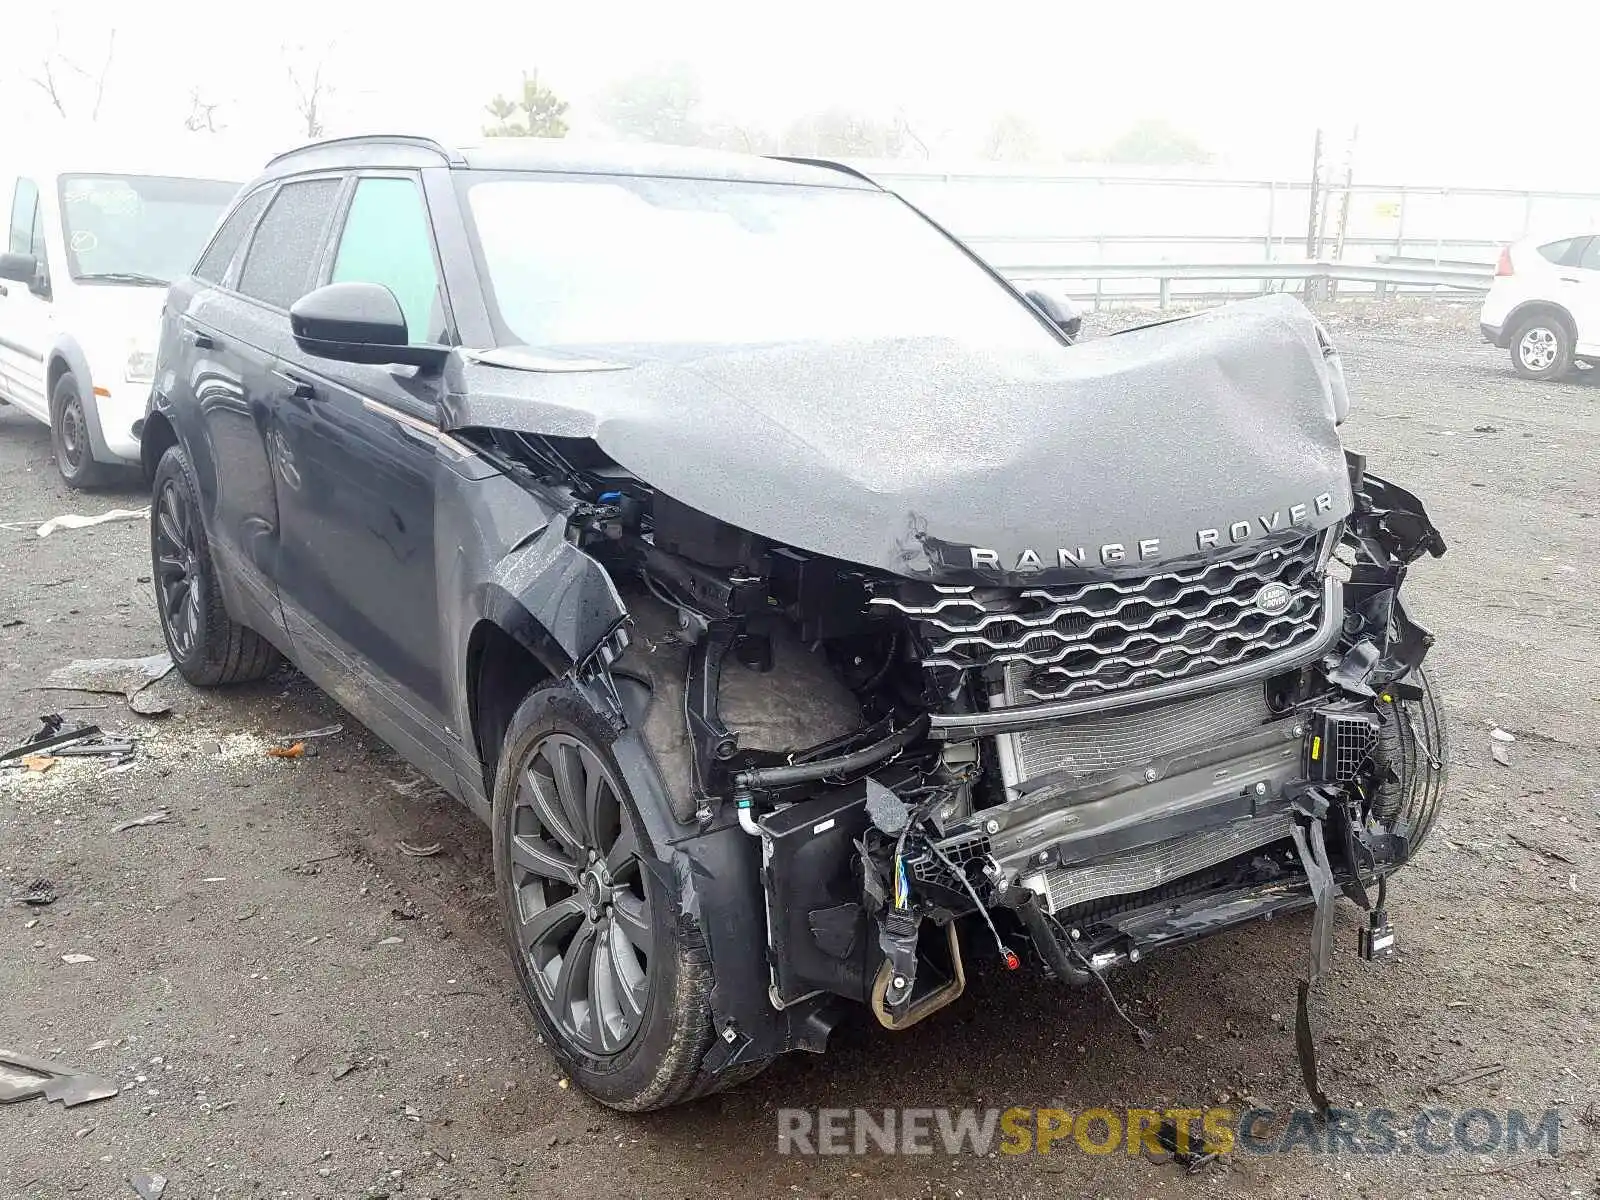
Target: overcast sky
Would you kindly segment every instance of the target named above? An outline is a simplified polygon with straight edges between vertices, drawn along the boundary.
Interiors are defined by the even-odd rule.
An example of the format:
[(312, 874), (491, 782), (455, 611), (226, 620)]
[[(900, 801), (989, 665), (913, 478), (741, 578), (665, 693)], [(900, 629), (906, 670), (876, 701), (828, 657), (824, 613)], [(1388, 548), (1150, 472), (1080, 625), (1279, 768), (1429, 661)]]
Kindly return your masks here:
[[(809, 111), (841, 105), (887, 119), (901, 114), (921, 138), (953, 154), (975, 147), (985, 126), (1004, 113), (1026, 118), (1049, 148), (1101, 145), (1141, 117), (1164, 117), (1198, 137), (1230, 172), (1303, 179), (1319, 123), (1343, 136), (1359, 125), (1357, 178), (1372, 182), (1478, 183), (1600, 191), (1600, 160), (1585, 143), (1597, 107), (1588, 51), (1600, 33), (1600, 5), (1591, 0), (1542, 0), (1534, 33), (1523, 29), (1503, 11), (1479, 16), (1457, 3), (1355, 0), (1333, 4), (1232, 0), (1095, 4), (1077, 0), (950, 5), (898, 0), (818, 0), (782, 7), (727, 0), (627, 1), (561, 7), (472, 0), (413, 6), (357, 0), (285, 0), (264, 4), (219, 0), (75, 0), (74, 4), (6, 0), (6, 53), (0, 63), (0, 142), (17, 140), (19, 128), (46, 135), (59, 119), (37, 79), (52, 48), (93, 76), (116, 35), (98, 124), (119, 129), (180, 131), (196, 87), (231, 135), (271, 152), (301, 138), (287, 67), (306, 73), (320, 60), (333, 91), (327, 103), (327, 133), (416, 130), (465, 139), (480, 131), (483, 103), (531, 69), (572, 103), (575, 133), (601, 132), (588, 114), (591, 99), (611, 81), (655, 62), (686, 61), (701, 79), (708, 114), (776, 128)], [(57, 57), (54, 71), (70, 115), (87, 114), (94, 89)]]

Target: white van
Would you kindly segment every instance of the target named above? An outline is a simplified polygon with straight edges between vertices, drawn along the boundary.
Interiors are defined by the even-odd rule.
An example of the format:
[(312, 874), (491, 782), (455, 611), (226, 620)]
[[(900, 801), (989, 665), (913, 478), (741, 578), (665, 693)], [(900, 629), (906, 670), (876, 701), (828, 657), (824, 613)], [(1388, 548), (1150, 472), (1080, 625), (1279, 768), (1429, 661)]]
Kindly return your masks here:
[(216, 179), (205, 144), (198, 141), (187, 153), (165, 156), (114, 148), (53, 149), (0, 164), (0, 211), (8, 214), (0, 256), (0, 399), (52, 426), (52, 447), (61, 474), (70, 486), (83, 487), (105, 482), (119, 464), (138, 464), (139, 444), (132, 427), (144, 416), (151, 383), (160, 315), (169, 281), (189, 271), (247, 171)]

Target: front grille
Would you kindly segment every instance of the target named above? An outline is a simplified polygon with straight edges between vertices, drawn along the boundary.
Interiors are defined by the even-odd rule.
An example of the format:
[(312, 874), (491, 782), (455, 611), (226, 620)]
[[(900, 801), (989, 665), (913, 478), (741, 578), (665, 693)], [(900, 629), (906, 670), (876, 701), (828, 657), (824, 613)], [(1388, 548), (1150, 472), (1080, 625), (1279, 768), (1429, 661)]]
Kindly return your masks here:
[[(913, 618), (922, 637), (924, 665), (933, 668), (1004, 667), (1007, 704), (1096, 697), (1203, 674), (1314, 641), (1323, 616), (1321, 537), (1313, 535), (1231, 557), (1126, 580), (1105, 580), (1063, 587), (1015, 589), (938, 588), (925, 604), (877, 598)], [(1276, 585), (1287, 591), (1287, 606), (1275, 613), (1257, 603), (1277, 591)]]
[(1294, 817), (1286, 812), (1241, 821), (1221, 828), (1177, 838), (1123, 854), (1099, 863), (1045, 871), (1043, 880), (1050, 912), (1057, 913), (1086, 901), (1144, 891), (1165, 884), (1290, 835)]
[(1078, 777), (1114, 772), (1203, 746), (1215, 746), (1259, 727), (1272, 718), (1262, 682), (1258, 681), (1205, 696), (1138, 710), (1083, 717), (1040, 729), (1015, 734), (1019, 781), (1059, 769)]

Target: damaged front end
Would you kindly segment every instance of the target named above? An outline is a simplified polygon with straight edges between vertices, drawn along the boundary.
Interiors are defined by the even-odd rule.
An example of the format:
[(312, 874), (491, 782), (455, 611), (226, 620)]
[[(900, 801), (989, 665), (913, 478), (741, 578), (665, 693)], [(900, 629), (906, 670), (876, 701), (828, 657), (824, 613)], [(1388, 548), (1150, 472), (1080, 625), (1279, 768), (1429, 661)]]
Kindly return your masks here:
[[(1433, 636), (1409, 618), (1399, 595), (1411, 562), (1446, 549), (1417, 499), (1337, 448), (1336, 412), (1307, 401), (1282, 454), (1265, 438), (1246, 452), (1262, 473), (1281, 458), (1294, 460), (1218, 520), (1216, 480), (1191, 471), (1205, 523), (1162, 511), (1152, 536), (1041, 550), (1018, 500), (1007, 529), (1022, 539), (978, 545), (967, 513), (959, 537), (932, 533), (957, 523), (902, 518), (897, 542), (866, 491), (851, 497), (853, 525), (831, 542), (819, 517), (785, 517), (754, 531), (688, 498), (703, 482), (667, 485), (626, 459), (631, 442), (571, 421), (560, 436), (466, 427), (461, 434), (513, 476), (562, 499), (566, 542), (613, 580), (626, 617), (585, 655), (575, 646), (569, 675), (635, 747), (633, 762), (662, 807), (652, 839), (686, 915), (703, 930), (718, 979), (711, 1000), (723, 1049), (709, 1069), (720, 1070), (794, 1048), (821, 1049), (838, 1001), (864, 1003), (887, 1030), (906, 1029), (960, 996), (971, 962), (1017, 970), (1029, 963), (1071, 984), (1103, 986), (1109, 968), (1234, 925), (1306, 906), (1317, 910), (1309, 986), (1326, 966), (1334, 898), (1342, 892), (1368, 912), (1361, 953), (1380, 958), (1395, 944), (1384, 908), (1385, 880), (1423, 844), (1443, 800), (1443, 716), (1422, 665)], [(1307, 376), (1306, 396), (1325, 396), (1330, 368)], [(1118, 520), (1120, 499), (1095, 519)], [(1111, 408), (1091, 418), (1118, 428)]]

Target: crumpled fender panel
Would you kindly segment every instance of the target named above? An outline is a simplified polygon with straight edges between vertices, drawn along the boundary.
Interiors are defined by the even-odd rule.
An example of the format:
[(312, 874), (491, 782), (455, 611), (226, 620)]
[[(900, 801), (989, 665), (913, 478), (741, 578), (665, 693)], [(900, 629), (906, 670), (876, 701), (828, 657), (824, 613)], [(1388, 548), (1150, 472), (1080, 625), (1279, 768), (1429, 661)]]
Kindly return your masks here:
[(1365, 456), (1349, 452), (1347, 462), (1356, 503), (1346, 527), (1345, 541), (1356, 550), (1350, 578), (1344, 585), (1346, 634), (1327, 674), (1330, 681), (1350, 693), (1369, 698), (1419, 667), (1434, 641), (1434, 635), (1409, 617), (1398, 595), (1410, 564), (1426, 553), (1441, 558), (1448, 546), (1430, 521), (1420, 500), (1407, 490), (1366, 472)]

